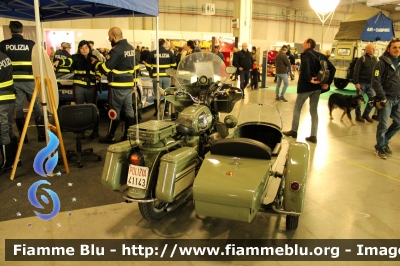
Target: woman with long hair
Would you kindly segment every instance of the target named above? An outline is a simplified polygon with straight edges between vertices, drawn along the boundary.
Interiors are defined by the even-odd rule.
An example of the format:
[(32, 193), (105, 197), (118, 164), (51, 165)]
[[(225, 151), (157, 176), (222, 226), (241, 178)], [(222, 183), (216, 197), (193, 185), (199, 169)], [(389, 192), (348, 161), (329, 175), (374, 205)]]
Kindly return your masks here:
[[(95, 62), (98, 61), (97, 57), (92, 54), (91, 51), (90, 46), (88, 41), (83, 40), (78, 43), (78, 49), (77, 53), (73, 55), (70, 59), (60, 59), (54, 65), (58, 67), (63, 66), (68, 66), (74, 71), (73, 86), (73, 91), (74, 97), (76, 104), (92, 103), (96, 105), (97, 99), (96, 78), (96, 74), (94, 71)], [(93, 139), (99, 137), (98, 128), (98, 124), (97, 122), (89, 138)]]

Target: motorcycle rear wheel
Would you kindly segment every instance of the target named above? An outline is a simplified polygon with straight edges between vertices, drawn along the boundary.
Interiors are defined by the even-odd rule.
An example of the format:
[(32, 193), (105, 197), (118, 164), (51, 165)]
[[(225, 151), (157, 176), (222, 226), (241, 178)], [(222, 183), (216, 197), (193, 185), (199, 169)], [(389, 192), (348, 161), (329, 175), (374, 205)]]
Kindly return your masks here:
[(139, 209), (141, 214), (143, 218), (152, 223), (154, 223), (159, 222), (163, 220), (167, 214), (167, 213), (164, 208), (166, 205), (166, 203), (158, 201), (157, 199), (154, 199), (154, 201), (145, 203), (138, 203)]

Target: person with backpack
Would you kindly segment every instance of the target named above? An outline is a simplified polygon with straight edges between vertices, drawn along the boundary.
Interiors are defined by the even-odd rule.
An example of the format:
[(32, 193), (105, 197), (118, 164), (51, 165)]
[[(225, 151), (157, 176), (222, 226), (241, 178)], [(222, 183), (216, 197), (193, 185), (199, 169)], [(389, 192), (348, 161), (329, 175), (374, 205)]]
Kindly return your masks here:
[[(400, 69), (400, 38), (394, 38), (389, 42), (384, 54), (380, 57), (378, 62), (374, 65), (371, 85), (376, 94), (376, 106), (378, 110), (378, 123), (376, 136), (375, 155), (381, 159), (386, 159), (392, 152), (388, 145), (390, 140), (400, 129), (400, 79), (399, 75)], [(389, 127), (389, 118), (392, 118), (392, 122)]]
[[(313, 143), (317, 143), (318, 117), (317, 109), (318, 107), (319, 98), (321, 91), (327, 91), (333, 80), (336, 70), (332, 63), (328, 60), (326, 56), (315, 51), (316, 41), (310, 38), (304, 41), (302, 46), (303, 52), (301, 55), (301, 65), (299, 78), (297, 88), (297, 95), (293, 115), (291, 131), (281, 132), (286, 136), (297, 138), (297, 135), (299, 124), (301, 110), (306, 100), (309, 98), (311, 121), (311, 135), (305, 140)], [(320, 76), (321, 68), (322, 62), (329, 69), (329, 78), (328, 78), (322, 82), (316, 78)], [(327, 75), (327, 72), (322, 74)]]
[[(365, 55), (361, 56), (356, 62), (354, 69), (353, 78), (353, 83), (357, 90), (357, 94), (363, 95), (366, 93), (371, 100), (375, 94), (374, 90), (371, 87), (371, 81), (373, 68), (378, 59), (374, 56), (375, 46), (372, 44), (368, 44), (365, 48)], [(362, 115), (361, 114), (361, 109), (359, 105), (355, 110), (356, 114), (356, 121), (363, 123), (366, 121), (370, 123), (374, 123), (373, 122), (369, 115), (372, 109), (368, 104), (367, 104)]]

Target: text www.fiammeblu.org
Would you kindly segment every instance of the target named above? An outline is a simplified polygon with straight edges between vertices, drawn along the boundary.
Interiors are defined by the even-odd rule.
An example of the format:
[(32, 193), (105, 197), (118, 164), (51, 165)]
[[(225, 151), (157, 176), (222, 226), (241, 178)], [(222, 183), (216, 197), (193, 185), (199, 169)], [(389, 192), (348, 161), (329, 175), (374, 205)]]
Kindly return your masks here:
[(317, 256), (315, 257), (326, 256), (335, 259), (339, 258), (341, 249), (346, 253), (352, 253), (357, 256), (375, 256), (393, 259), (400, 255), (400, 247), (374, 247), (357, 244), (355, 249), (346, 249), (335, 246), (336, 247), (316, 247), (310, 248), (305, 246), (301, 246), (297, 244), (291, 246), (287, 244), (279, 247), (245, 247), (237, 246), (234, 244), (226, 244), (224, 248), (218, 247), (185, 247), (174, 244), (171, 252), (166, 252), (169, 244), (165, 244), (160, 253), (158, 247), (146, 247), (139, 245), (127, 246), (123, 245), (122, 250), (122, 255), (144, 256), (146, 259), (150, 256), (160, 256), (160, 258), (168, 257), (172, 258), (176, 255), (185, 256), (290, 256)]

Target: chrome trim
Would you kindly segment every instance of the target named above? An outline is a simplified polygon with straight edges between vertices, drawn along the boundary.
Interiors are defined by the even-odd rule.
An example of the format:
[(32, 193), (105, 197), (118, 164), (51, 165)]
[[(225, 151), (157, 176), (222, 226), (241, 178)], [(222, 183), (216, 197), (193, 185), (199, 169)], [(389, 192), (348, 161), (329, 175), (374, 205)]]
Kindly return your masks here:
[(278, 210), (275, 205), (272, 205), (272, 210), (277, 213), (282, 214), (296, 216), (300, 216), (301, 214), (302, 213), (292, 212), (282, 210)]
[(127, 201), (132, 202), (146, 203), (147, 202), (152, 202), (156, 199), (134, 199), (132, 198), (127, 196), (127, 192), (130, 187), (129, 187), (125, 189), (122, 193), (123, 198)]

